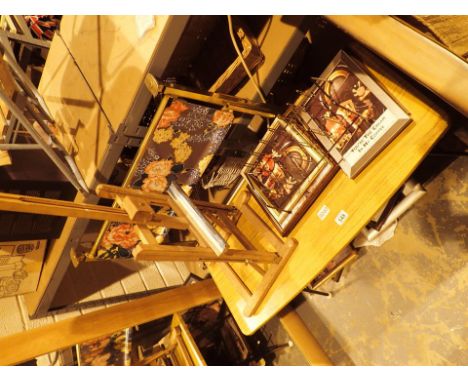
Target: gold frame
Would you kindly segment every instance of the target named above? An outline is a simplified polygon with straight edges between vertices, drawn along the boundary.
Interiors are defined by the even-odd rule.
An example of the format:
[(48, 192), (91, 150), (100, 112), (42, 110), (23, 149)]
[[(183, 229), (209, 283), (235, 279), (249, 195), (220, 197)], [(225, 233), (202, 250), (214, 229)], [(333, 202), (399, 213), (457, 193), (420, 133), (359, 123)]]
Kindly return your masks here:
[[(267, 118), (274, 118), (276, 115), (274, 111), (269, 105), (257, 103), (252, 101), (219, 93), (214, 93), (198, 91), (194, 91), (184, 87), (172, 85), (164, 85), (151, 74), (147, 74), (145, 81), (145, 85), (154, 98), (161, 94), (163, 96), (146, 134), (141, 144), (134, 160), (121, 186), (127, 188), (139, 162), (145, 153), (148, 143), (151, 139), (167, 105), (171, 99), (182, 98), (217, 105), (230, 110), (253, 115), (257, 115)], [(105, 222), (102, 227), (91, 249), (85, 258), (94, 259), (104, 235), (109, 226), (110, 222)], [(72, 261), (75, 264), (79, 263), (80, 259), (75, 257)], [(111, 207), (119, 207), (115, 201)]]
[[(310, 183), (325, 166), (325, 162), (323, 161), (324, 155), (320, 155), (307, 141), (306, 137), (298, 130), (292, 127), (292, 124), (277, 117), (271, 127), (264, 136), (252, 155), (247, 162), (243, 172), (247, 178), (247, 180), (257, 193), (267, 200), (268, 198), (257, 185), (249, 180), (245, 169), (250, 167), (257, 161), (258, 157), (256, 154), (261, 153), (263, 149), (267, 146), (271, 138), (275, 133), (276, 129), (276, 125), (281, 125), (277, 127), (284, 127), (289, 134), (300, 143), (302, 143), (305, 150), (317, 163), (317, 165), (304, 181), (285, 206), (283, 210), (288, 210), (297, 202), (307, 189)], [(286, 211), (279, 211), (274, 208), (267, 207), (271, 213), (278, 221), (282, 222), (288, 214)]]
[[(277, 117), (246, 164), (241, 174), (247, 182), (254, 196), (282, 235), (286, 236), (303, 213), (311, 204), (308, 199), (315, 199), (313, 191), (309, 193), (307, 191), (316, 187), (320, 187), (320, 183), (327, 180), (336, 173), (337, 168), (331, 159), (319, 147), (310, 136), (300, 131), (301, 125), (299, 121), (287, 120)], [(266, 204), (269, 199), (261, 190), (255, 182), (250, 179), (251, 175), (248, 172), (258, 160), (258, 156), (269, 142), (278, 127), (283, 127), (294, 139), (303, 144), (306, 151), (317, 163), (317, 165), (303, 182), (301, 186), (295, 191), (293, 196), (281, 211), (273, 207)]]

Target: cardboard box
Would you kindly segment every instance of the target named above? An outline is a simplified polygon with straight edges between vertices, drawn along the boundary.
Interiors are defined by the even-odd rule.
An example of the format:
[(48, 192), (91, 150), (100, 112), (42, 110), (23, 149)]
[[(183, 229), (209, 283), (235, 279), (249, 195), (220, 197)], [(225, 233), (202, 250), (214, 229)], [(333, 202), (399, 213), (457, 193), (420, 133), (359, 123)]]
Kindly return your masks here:
[(37, 287), (43, 262), (47, 240), (33, 240), (30, 241), (0, 242), (0, 298), (28, 293), (35, 291)]

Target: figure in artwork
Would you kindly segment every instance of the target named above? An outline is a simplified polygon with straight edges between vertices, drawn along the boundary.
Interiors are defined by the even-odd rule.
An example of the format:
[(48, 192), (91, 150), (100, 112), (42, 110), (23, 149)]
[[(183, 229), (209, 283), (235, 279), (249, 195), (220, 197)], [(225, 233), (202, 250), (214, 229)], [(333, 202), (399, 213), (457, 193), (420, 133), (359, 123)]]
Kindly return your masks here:
[(275, 134), (275, 139), (271, 139), (259, 155), (259, 161), (253, 166), (252, 174), (254, 178), (259, 184), (263, 192), (268, 198), (272, 205), (279, 209), (284, 209), (288, 203), (291, 196), (307, 177), (316, 165), (314, 159), (310, 157), (303, 145), (295, 139), (296, 138), (281, 126)]
[(369, 128), (386, 109), (385, 107), (377, 98), (359, 79), (348, 67), (345, 62), (341, 61), (333, 71), (319, 87), (314, 95), (306, 106), (309, 114), (314, 116), (315, 121), (341, 154), (344, 154)]

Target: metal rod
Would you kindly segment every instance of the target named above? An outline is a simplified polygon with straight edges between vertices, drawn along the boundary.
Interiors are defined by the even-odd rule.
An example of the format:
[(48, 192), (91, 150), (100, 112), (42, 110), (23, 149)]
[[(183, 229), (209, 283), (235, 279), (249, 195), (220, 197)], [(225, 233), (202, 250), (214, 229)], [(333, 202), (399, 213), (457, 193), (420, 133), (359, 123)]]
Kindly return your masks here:
[(91, 85), (87, 79), (77, 61), (66, 43), (59, 30), (57, 30), (56, 33), (59, 37), (64, 45), (67, 51), (73, 62), (77, 68), (81, 76), (85, 82), (91, 93), (99, 108), (103, 114), (107, 122), (109, 130), (110, 130), (113, 135), (114, 131), (114, 128), (113, 130), (112, 124), (100, 101), (91, 86)]
[(332, 295), (332, 293), (330, 292), (324, 292), (313, 289), (306, 287), (303, 291), (308, 293), (310, 294), (314, 294), (327, 297), (331, 297)]
[(33, 36), (24, 18), (24, 16), (20, 15), (11, 15), (11, 19), (13, 20), (16, 25), (24, 35), (28, 36), (32, 38), (33, 38)]
[(0, 46), (3, 48), (5, 56), (7, 57), (7, 62), (10, 67), (17, 78), (22, 84), (24, 88), (34, 99), (38, 101), (38, 105), (41, 110), (51, 122), (54, 120), (50, 111), (47, 106), (47, 105), (35, 86), (19, 66), (16, 61), (16, 59), (9, 49), (5, 47), (2, 41), (0, 39)]
[(215, 253), (218, 256), (222, 255), (228, 248), (226, 241), (221, 236), (212, 226), (206, 218), (193, 203), (176, 183), (172, 182), (167, 191), (168, 194), (180, 210), (181, 209), (184, 213), (185, 217), (189, 222), (193, 229), (197, 231)]
[(21, 43), (37, 47), (49, 49), (50, 47), (50, 41), (45, 40), (41, 40), (33, 37), (29, 37), (15, 33), (10, 32), (6, 31), (0, 31), (0, 34), (4, 35), (7, 39), (15, 40)]
[(35, 129), (30, 122), (24, 115), (14, 102), (0, 89), (0, 99), (3, 100), (10, 111), (18, 120), (21, 124), (38, 144), (42, 147), (45, 152), (72, 184), (76, 189), (82, 192), (89, 193), (89, 191), (84, 181), (77, 181), (78, 177), (74, 177), (79, 174), (73, 174), (70, 168), (67, 164), (47, 143)]

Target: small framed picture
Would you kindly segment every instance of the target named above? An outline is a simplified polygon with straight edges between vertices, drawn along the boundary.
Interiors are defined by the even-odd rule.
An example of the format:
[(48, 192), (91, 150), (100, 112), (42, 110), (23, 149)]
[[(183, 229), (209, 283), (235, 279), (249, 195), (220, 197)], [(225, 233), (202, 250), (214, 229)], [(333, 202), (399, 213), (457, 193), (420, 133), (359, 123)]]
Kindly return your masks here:
[(337, 167), (333, 162), (312, 138), (303, 133), (301, 125), (294, 119), (286, 120), (276, 118), (248, 161), (242, 172), (243, 177), (247, 180), (252, 193), (282, 235), (287, 235), (330, 180), (336, 172)]
[(346, 174), (351, 178), (356, 177), (375, 156), (411, 121), (409, 114), (373, 79), (359, 63), (341, 50), (335, 57), (305, 96), (300, 106), (300, 114), (309, 127), (310, 131), (321, 143)]

